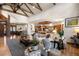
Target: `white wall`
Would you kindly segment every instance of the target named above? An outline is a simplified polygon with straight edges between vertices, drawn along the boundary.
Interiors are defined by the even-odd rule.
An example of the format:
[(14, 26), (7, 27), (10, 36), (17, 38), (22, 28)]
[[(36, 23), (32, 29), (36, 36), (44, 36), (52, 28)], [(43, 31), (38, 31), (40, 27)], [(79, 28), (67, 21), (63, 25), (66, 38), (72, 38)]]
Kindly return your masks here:
[(70, 42), (71, 41), (70, 38), (71, 37), (74, 35), (74, 28), (72, 27), (70, 28), (65, 28), (64, 31), (64, 36), (66, 40), (64, 41)]

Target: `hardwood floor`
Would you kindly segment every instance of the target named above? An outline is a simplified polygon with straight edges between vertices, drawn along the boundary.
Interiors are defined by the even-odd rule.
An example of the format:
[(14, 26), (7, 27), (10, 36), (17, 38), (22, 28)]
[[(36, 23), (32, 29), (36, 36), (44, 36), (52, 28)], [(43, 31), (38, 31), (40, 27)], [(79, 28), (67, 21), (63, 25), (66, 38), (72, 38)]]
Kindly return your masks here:
[(8, 46), (3, 46), (5, 47), (0, 47), (0, 56), (11, 56), (11, 54), (9, 50)]
[(0, 37), (0, 56), (11, 56), (10, 50), (9, 49), (5, 41), (7, 39), (4, 37)]
[[(79, 48), (76, 48), (73, 45), (67, 44), (66, 48), (64, 50), (61, 50), (61, 56), (79, 56)], [(6, 41), (4, 37), (0, 37), (0, 56), (11, 56), (11, 52), (10, 52), (10, 49), (8, 47), (6, 43)], [(14, 38), (17, 38), (17, 41), (19, 39), (19, 36), (14, 36)], [(4, 43), (1, 42), (4, 42)], [(5, 44), (4, 43), (5, 43)]]
[(60, 55), (65, 56), (79, 56), (79, 48), (76, 48), (75, 46), (68, 44), (67, 43), (67, 47), (63, 50), (61, 50), (62, 54)]

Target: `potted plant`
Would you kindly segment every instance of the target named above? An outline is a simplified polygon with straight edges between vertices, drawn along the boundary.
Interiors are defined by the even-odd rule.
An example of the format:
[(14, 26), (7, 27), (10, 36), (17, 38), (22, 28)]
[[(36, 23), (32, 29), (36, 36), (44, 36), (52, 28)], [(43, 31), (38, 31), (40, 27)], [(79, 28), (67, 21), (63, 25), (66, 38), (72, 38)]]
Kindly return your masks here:
[(38, 41), (34, 39), (33, 41), (32, 39), (32, 48), (33, 50), (37, 50), (38, 48), (39, 41), (38, 43)]
[(39, 42), (38, 41), (34, 39), (33, 41), (32, 39), (32, 46), (36, 46)]
[(58, 33), (60, 36), (61, 38), (64, 34), (64, 30), (59, 31)]

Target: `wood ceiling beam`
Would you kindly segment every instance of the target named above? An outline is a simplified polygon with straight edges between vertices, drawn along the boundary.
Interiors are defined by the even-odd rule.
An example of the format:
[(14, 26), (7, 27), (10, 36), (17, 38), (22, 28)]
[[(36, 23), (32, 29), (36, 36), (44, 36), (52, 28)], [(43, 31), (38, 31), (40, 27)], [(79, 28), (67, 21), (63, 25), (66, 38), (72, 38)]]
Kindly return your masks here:
[[(4, 8), (0, 9), (6, 11), (13, 13), (15, 13), (13, 11), (6, 9), (2, 9)], [(26, 16), (26, 15), (16, 12), (15, 14), (20, 14), (18, 15)]]
[(15, 12), (16, 14), (17, 10), (19, 10), (18, 5), (21, 6), (23, 5), (23, 3), (19, 5), (19, 3), (15, 4), (5, 4), (11, 7), (10, 8), (14, 11), (12, 12)]
[(18, 8), (17, 9), (17, 4), (16, 6), (12, 4), (7, 4), (12, 10), (12, 11), (16, 13)]
[(32, 6), (33, 6), (39, 10), (42, 11), (39, 7), (36, 6), (32, 3), (27, 3)]
[(20, 10), (28, 17), (30, 17), (26, 14), (28, 13), (26, 13), (21, 9)]
[(26, 10), (20, 6), (18, 4), (19, 9), (21, 9), (25, 12), (32, 13)]
[(53, 3), (53, 5), (56, 5), (56, 3)]
[(38, 2), (37, 5), (42, 12), (42, 9), (40, 5), (39, 4)]
[[(2, 10), (8, 11), (8, 12), (11, 12), (16, 14), (23, 15), (23, 16), (26, 16), (29, 17), (25, 12), (25, 11), (28, 12), (28, 11), (26, 11), (25, 9), (21, 8), (21, 6), (23, 5), (22, 3), (21, 5), (17, 5), (19, 10), (20, 9), (24, 14), (18, 12), (16, 12), (15, 6), (14, 7), (11, 5), (10, 4), (6, 4), (12, 8), (13, 11), (7, 9), (1, 8)], [(13, 8), (12, 7), (13, 7)], [(17, 7), (16, 8), (17, 8)]]
[(20, 6), (22, 6), (24, 4), (22, 3), (19, 5), (19, 3), (18, 3), (16, 11), (19, 10), (18, 5)]
[(2, 9), (2, 5), (0, 3), (0, 11)]
[(28, 17), (30, 17), (26, 14), (28, 13), (24, 13), (26, 12), (21, 8), (19, 9)]
[(29, 11), (25, 10), (26, 9), (19, 7), (24, 11), (30, 13)]
[(13, 10), (13, 12), (16, 12), (17, 7), (18, 6), (14, 5)]
[(15, 7), (12, 6), (13, 5), (9, 5), (7, 5), (11, 7), (9, 8), (13, 9), (11, 10), (16, 13)]
[(26, 12), (30, 13), (32, 13), (28, 11), (21, 7), (23, 4), (26, 4), (24, 3), (20, 4), (22, 5), (18, 5), (22, 10)]
[(30, 10), (31, 14), (35, 14), (33, 12), (25, 2), (25, 6)]

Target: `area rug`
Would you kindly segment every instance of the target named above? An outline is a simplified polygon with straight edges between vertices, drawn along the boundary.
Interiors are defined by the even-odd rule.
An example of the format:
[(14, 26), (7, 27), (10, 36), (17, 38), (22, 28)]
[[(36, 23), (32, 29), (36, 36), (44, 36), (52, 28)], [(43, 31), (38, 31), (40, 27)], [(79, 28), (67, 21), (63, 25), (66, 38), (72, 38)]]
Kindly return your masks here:
[(25, 48), (24, 45), (23, 45), (17, 40), (14, 39), (10, 40), (12, 39), (7, 39), (7, 44), (10, 50), (12, 56), (24, 56), (24, 52)]

